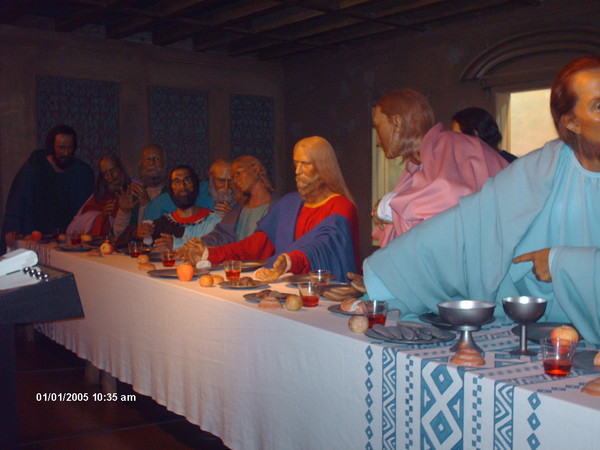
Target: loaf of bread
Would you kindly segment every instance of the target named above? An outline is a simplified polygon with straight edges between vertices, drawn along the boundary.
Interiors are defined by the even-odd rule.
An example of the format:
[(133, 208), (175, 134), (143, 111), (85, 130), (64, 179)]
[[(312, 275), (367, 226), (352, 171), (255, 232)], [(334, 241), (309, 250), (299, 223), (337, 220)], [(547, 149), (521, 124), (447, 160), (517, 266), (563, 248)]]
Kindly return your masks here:
[(358, 314), (363, 314), (363, 308), (362, 301), (355, 298), (347, 298), (342, 300), (340, 304), (340, 309), (345, 312), (350, 312)]
[(462, 348), (457, 351), (449, 360), (450, 363), (463, 366), (476, 367), (485, 365), (485, 361), (482, 356), (480, 352), (474, 349), (470, 348)]

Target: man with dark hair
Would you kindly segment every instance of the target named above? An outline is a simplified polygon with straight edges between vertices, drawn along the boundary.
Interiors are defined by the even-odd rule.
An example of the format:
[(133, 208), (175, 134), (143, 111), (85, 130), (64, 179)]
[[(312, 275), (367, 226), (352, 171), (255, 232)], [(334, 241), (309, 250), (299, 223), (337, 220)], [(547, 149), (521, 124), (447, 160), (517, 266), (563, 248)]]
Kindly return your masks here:
[(600, 56), (578, 58), (564, 67), (558, 75), (552, 87), (550, 105), (559, 139), (548, 142), (545, 146), (518, 159), (485, 184), (480, 192), (463, 198), (456, 207), (440, 214), (399, 237), (388, 246), (374, 253), (363, 264), (365, 286), (370, 297), (388, 301), (406, 314), (419, 314), (437, 310), (437, 304), (442, 301), (464, 299), (479, 299), (497, 302), (496, 316), (503, 316), (502, 301), (504, 297), (519, 295), (541, 297), (548, 300), (544, 322), (572, 322), (584, 338), (592, 343), (600, 343), (600, 225), (600, 73)]
[(167, 191), (176, 209), (170, 213), (165, 214), (151, 223), (142, 223), (138, 225), (138, 238), (152, 237), (156, 248), (179, 248), (190, 238), (199, 238), (212, 231), (217, 223), (219, 223), (222, 217), (208, 209), (197, 206), (195, 202), (198, 196), (200, 182), (198, 176), (190, 166), (181, 165), (174, 168), (169, 175), (167, 185)]
[(86, 163), (74, 156), (77, 145), (77, 137), (75, 131), (67, 125), (59, 125), (48, 132), (46, 139), (46, 148), (34, 151), (16, 175), (8, 195), (3, 226), (2, 243), (12, 247), (16, 239), (35, 230), (39, 231), (43, 234), (52, 234), (59, 230), (63, 233), (78, 210), (94, 189), (94, 176), (92, 168)]

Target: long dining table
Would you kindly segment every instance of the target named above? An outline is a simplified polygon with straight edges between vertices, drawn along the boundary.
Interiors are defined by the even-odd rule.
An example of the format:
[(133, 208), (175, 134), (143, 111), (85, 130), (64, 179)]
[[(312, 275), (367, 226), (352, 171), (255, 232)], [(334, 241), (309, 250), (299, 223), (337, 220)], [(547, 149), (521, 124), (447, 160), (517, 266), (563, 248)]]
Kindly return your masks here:
[[(40, 329), (52, 339), (176, 413), (221, 438), (232, 449), (263, 449), (534, 448), (597, 448), (600, 435), (600, 397), (585, 395), (580, 388), (600, 373), (575, 367), (567, 378), (555, 378), (545, 375), (539, 357), (512, 356), (508, 351), (518, 346), (518, 338), (511, 329), (516, 325), (501, 318), (472, 334), (484, 352), (485, 366), (473, 368), (449, 364), (450, 348), (455, 341), (424, 345), (391, 344), (349, 331), (348, 317), (327, 310), (337, 303), (322, 299), (319, 306), (296, 311), (260, 309), (242, 296), (255, 291), (200, 286), (197, 279), (189, 282), (151, 276), (138, 269), (137, 261), (122, 253), (96, 257), (39, 246), (45, 263), (74, 273), (86, 318), (42, 324)], [(296, 288), (284, 282), (271, 283), (270, 288), (293, 294)], [(594, 347), (582, 341), (580, 349)]]

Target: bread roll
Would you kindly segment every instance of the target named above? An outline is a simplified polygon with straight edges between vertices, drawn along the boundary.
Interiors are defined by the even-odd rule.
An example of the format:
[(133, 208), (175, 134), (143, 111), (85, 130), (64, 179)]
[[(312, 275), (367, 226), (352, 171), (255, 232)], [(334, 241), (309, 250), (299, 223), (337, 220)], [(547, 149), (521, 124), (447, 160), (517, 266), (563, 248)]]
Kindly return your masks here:
[(595, 356), (593, 362), (594, 366), (600, 366), (600, 352), (598, 352)]
[(155, 265), (151, 263), (142, 263), (144, 264), (139, 264), (138, 267), (139, 270), (146, 270), (144, 271), (154, 270), (156, 269)]
[(342, 300), (340, 304), (340, 309), (345, 312), (351, 312), (359, 314), (363, 313), (362, 301), (355, 298), (347, 298)]

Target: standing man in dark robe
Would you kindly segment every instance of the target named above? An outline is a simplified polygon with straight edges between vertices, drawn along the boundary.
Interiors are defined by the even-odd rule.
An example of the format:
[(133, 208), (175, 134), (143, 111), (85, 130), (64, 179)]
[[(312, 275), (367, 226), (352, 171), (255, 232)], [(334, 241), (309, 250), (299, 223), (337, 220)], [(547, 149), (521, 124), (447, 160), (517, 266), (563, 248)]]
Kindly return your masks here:
[(15, 240), (36, 230), (44, 234), (52, 234), (59, 230), (63, 233), (79, 209), (94, 190), (94, 172), (88, 164), (74, 156), (77, 145), (76, 131), (66, 125), (59, 125), (48, 132), (46, 139), (46, 148), (34, 151), (18, 172), (13, 182), (7, 199), (0, 252), (4, 253), (6, 246), (13, 247)]

